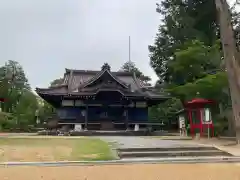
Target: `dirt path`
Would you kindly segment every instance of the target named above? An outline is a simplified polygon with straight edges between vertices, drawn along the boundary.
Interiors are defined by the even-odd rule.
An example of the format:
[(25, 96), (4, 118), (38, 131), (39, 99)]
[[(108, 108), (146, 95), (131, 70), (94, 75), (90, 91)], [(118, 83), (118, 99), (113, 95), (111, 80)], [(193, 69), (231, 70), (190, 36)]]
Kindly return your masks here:
[(240, 180), (240, 164), (187, 164), (183, 165), (177, 164), (156, 164), (154, 165), (114, 165), (92, 166), (85, 166), (49, 167), (0, 167), (0, 179), (3, 180), (57, 180), (125, 180), (189, 180), (225, 180), (229, 179), (234, 180)]

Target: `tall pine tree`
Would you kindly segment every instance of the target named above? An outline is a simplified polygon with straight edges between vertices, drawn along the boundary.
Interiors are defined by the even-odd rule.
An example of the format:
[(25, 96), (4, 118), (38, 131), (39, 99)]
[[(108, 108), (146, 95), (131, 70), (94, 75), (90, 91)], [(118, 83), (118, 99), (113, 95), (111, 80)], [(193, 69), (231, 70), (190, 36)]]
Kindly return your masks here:
[(211, 46), (219, 38), (218, 27), (216, 21), (216, 12), (215, 7), (214, 0), (164, 0), (157, 6), (157, 12), (159, 12), (163, 18), (161, 23), (157, 34), (155, 40), (154, 45), (149, 46), (150, 56), (150, 63), (153, 68), (158, 76), (161, 82), (169, 84), (177, 84), (177, 85), (182, 83), (182, 79), (172, 79), (173, 69), (169, 66), (176, 59), (175, 52), (183, 47), (186, 43), (196, 39), (206, 44)]

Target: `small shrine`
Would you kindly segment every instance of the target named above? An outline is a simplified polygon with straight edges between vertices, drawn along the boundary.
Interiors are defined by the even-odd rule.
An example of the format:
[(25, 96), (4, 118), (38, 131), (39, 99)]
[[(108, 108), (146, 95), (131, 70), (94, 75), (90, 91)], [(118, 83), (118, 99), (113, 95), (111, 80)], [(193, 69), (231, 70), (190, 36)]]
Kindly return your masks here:
[(208, 137), (213, 136), (214, 136), (214, 127), (212, 119), (210, 107), (215, 102), (210, 100), (200, 98), (196, 98), (184, 103), (184, 109), (178, 112), (179, 123), (180, 135), (187, 135), (186, 124), (188, 124), (190, 129), (190, 133), (192, 137), (196, 136), (196, 134), (200, 133), (200, 137), (204, 136), (204, 134), (208, 134)]

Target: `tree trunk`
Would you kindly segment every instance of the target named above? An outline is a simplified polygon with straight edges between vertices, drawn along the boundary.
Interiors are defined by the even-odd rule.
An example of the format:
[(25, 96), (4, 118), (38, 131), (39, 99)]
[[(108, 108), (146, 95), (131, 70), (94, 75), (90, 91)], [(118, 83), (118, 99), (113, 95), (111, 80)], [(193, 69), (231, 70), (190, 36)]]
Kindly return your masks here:
[(231, 22), (231, 15), (229, 9), (229, 7), (226, 1), (227, 0), (215, 0), (216, 7), (219, 14), (221, 40), (224, 53), (224, 57), (227, 71), (230, 90), (231, 93), (232, 105), (234, 117), (233, 119), (235, 123), (236, 134), (236, 138), (238, 145), (240, 142), (240, 73), (239, 58), (234, 37), (233, 28)]
[(231, 109), (227, 109), (226, 111), (226, 115), (228, 122), (228, 135), (231, 136), (231, 137), (236, 135), (235, 128), (235, 123), (234, 119), (233, 110)]

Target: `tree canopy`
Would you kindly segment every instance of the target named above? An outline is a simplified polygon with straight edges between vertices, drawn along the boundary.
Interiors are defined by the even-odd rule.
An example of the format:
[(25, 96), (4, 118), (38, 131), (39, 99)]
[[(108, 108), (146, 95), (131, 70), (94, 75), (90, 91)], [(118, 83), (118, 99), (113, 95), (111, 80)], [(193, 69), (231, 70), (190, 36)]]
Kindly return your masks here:
[(149, 76), (145, 76), (136, 66), (134, 62), (130, 61), (128, 61), (124, 63), (120, 70), (121, 71), (127, 72), (131, 72), (135, 73), (136, 77), (137, 77), (145, 83), (148, 84), (151, 79)]
[[(161, 3), (157, 4), (157, 11), (161, 16), (161, 21), (153, 45), (149, 45), (150, 60), (150, 64), (158, 76), (159, 78), (158, 84), (162, 84), (166, 91), (172, 93), (173, 99), (155, 108), (160, 113), (165, 112), (169, 112), (174, 108), (176, 113), (180, 106), (176, 105), (176, 102), (183, 102), (191, 99), (197, 97), (205, 98), (214, 100), (225, 107), (229, 107), (229, 101), (230, 97), (229, 92), (228, 82), (225, 70), (225, 65), (223, 59), (223, 55), (221, 46), (218, 19), (214, 0), (162, 0)], [(232, 17), (232, 21), (235, 33), (237, 44), (239, 43), (239, 18), (239, 13), (233, 8), (231, 9)]]
[(26, 130), (32, 125), (36, 125), (36, 112), (40, 107), (37, 97), (32, 91), (27, 78), (24, 71), (22, 67), (18, 62), (12, 60), (8, 60), (4, 66), (0, 67), (0, 97), (5, 99), (5, 101), (0, 103), (1, 108), (0, 117), (0, 129), (17, 129), (15, 128)]

